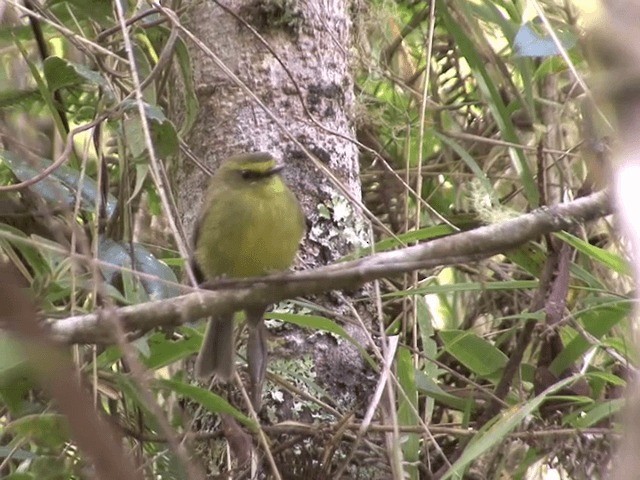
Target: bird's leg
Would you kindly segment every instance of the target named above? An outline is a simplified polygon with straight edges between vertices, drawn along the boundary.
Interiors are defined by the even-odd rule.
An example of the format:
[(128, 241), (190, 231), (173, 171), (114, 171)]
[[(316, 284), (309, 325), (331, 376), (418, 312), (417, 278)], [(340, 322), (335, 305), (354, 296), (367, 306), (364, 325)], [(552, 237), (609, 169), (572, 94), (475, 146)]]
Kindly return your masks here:
[(266, 337), (267, 333), (263, 318), (266, 307), (260, 307), (246, 311), (248, 328), (247, 360), (250, 382), (250, 392), (252, 405), (257, 413), (261, 407), (262, 389), (266, 372), (267, 362), (267, 341)]

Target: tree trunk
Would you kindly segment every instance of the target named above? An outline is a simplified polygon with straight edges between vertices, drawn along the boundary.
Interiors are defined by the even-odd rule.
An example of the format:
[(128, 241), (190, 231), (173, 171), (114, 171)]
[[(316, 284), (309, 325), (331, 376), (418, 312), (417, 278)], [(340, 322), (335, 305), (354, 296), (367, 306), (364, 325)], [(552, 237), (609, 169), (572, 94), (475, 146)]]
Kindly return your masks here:
[[(306, 269), (333, 262), (367, 240), (360, 216), (334, 185), (314, 164), (295, 139), (333, 172), (352, 196), (359, 200), (361, 196), (357, 148), (350, 139), (354, 137), (354, 92), (348, 59), (351, 31), (346, 2), (333, 0), (311, 0), (302, 2), (228, 1), (224, 3), (200, 2), (188, 14), (190, 29), (266, 107), (261, 106), (236, 80), (219, 68), (210, 55), (193, 46), (191, 50), (194, 78), (200, 105), (200, 115), (191, 133), (189, 144), (194, 153), (212, 170), (227, 156), (244, 151), (268, 151), (281, 158), (287, 167), (283, 175), (299, 198), (311, 226), (307, 233), (297, 267)], [(271, 330), (270, 367), (283, 375), (295, 373), (295, 385), (306, 390), (304, 379), (321, 387), (339, 411), (351, 410), (354, 404), (364, 405), (372, 387), (365, 379), (364, 363), (356, 349), (344, 340), (337, 341), (329, 335), (314, 335), (287, 326)], [(186, 227), (189, 232), (201, 204), (193, 199), (201, 199), (207, 180), (198, 167), (188, 163), (179, 172), (178, 200)], [(345, 296), (335, 295), (315, 300), (334, 314), (318, 313), (336, 320), (342, 316), (353, 316), (345, 302)], [(284, 393), (285, 402), (277, 404), (277, 419), (297, 419), (292, 396)], [(349, 334), (366, 346), (365, 336), (358, 328), (344, 325)], [(314, 446), (311, 462), (317, 464), (323, 455), (322, 444)], [(274, 403), (266, 393), (264, 410), (273, 410)], [(281, 398), (275, 386), (271, 385), (272, 398)], [(280, 463), (279, 468), (300, 474)], [(285, 357), (294, 361), (276, 361)], [(316, 391), (311, 395), (324, 396)]]

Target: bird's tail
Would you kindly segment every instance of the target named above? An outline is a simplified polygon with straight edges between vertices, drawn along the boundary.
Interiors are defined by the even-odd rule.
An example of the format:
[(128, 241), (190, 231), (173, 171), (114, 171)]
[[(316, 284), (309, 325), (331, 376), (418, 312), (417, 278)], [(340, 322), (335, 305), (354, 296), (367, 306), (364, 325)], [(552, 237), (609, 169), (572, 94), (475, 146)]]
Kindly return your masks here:
[(218, 379), (226, 382), (232, 378), (234, 371), (234, 358), (235, 350), (233, 334), (234, 330), (233, 316), (228, 317), (215, 317), (210, 319), (205, 332), (203, 343), (196, 359), (195, 370), (197, 376), (201, 379), (208, 379), (215, 374)]

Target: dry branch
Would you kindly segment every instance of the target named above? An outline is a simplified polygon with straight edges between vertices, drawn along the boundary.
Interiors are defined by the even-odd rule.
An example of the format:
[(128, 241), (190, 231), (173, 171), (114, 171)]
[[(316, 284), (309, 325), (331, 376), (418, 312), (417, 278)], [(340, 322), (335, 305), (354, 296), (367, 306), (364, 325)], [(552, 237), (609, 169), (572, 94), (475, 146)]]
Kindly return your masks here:
[(308, 271), (275, 275), (255, 279), (223, 280), (209, 286), (216, 291), (201, 291), (166, 300), (108, 310), (101, 310), (90, 314), (49, 321), (52, 334), (58, 340), (65, 343), (111, 343), (115, 341), (111, 320), (119, 320), (126, 331), (139, 334), (160, 326), (175, 326), (216, 313), (235, 311), (254, 305), (261, 305), (295, 297), (335, 290), (353, 289), (369, 281), (416, 270), (481, 260), (509, 250), (547, 234), (603, 217), (612, 212), (607, 192), (602, 191), (573, 201), (542, 209), (499, 223), (433, 240), (426, 243), (389, 252), (379, 253), (357, 260), (332, 265)]

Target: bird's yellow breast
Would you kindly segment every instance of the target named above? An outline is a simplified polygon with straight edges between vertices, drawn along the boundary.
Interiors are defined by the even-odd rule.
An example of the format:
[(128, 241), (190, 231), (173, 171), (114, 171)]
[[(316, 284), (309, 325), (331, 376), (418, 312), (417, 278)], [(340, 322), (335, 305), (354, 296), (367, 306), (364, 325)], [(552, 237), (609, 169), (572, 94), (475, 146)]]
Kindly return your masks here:
[(279, 176), (275, 175), (267, 180), (259, 180), (253, 185), (247, 185), (238, 190), (221, 189), (210, 191), (207, 200), (209, 207), (201, 222), (200, 231), (196, 245), (196, 258), (203, 273), (207, 278), (225, 277), (244, 277), (259, 276), (275, 271), (285, 270), (292, 264), (304, 231), (304, 219), (298, 201)]

